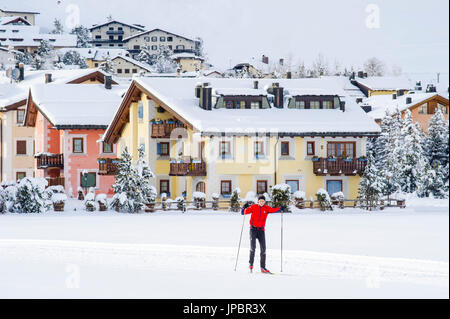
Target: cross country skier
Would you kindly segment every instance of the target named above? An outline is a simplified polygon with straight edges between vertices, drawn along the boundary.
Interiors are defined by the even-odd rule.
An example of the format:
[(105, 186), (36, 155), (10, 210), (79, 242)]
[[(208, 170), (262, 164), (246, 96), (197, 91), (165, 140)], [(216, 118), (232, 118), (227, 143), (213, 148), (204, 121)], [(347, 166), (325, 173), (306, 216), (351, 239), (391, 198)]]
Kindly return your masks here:
[(249, 266), (250, 272), (254, 271), (253, 270), (253, 266), (256, 248), (256, 240), (258, 239), (260, 247), (260, 262), (261, 272), (269, 274), (271, 273), (266, 267), (266, 254), (265, 227), (266, 220), (269, 213), (276, 213), (281, 211), (280, 207), (275, 208), (265, 205), (265, 195), (258, 196), (258, 203), (250, 206), (248, 203), (245, 204), (241, 212), (242, 215), (251, 214), (250, 225), (250, 242), (251, 242)]

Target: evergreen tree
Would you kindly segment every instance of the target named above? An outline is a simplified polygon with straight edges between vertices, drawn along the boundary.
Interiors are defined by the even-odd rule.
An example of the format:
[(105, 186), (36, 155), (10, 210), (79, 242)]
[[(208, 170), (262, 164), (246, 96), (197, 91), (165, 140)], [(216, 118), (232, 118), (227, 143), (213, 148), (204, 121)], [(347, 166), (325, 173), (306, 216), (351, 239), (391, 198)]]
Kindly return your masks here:
[(137, 177), (136, 184), (138, 188), (141, 192), (142, 196), (143, 197), (139, 199), (144, 203), (153, 203), (156, 199), (157, 193), (155, 187), (151, 185), (151, 179), (155, 177), (154, 173), (151, 170), (145, 158), (145, 153), (143, 144), (138, 149), (138, 159), (136, 162)]
[(77, 65), (82, 69), (88, 68), (88, 66), (84, 58), (76, 51), (71, 50), (66, 52), (61, 59), (62, 63), (66, 65)]
[(40, 213), (44, 212), (48, 209), (51, 204), (46, 197), (45, 192), (45, 188), (48, 183), (45, 179), (39, 178), (32, 178), (26, 177), (21, 179), (17, 187), (16, 200), (14, 210), (18, 212), (29, 213)]
[(153, 64), (155, 59), (153, 54), (151, 53), (150, 52), (150, 48), (148, 45), (144, 45), (141, 49), (140, 53), (136, 56), (136, 60), (149, 65)]
[(359, 193), (359, 198), (367, 203), (366, 209), (376, 207), (379, 200), (383, 193), (385, 186), (385, 182), (384, 184), (385, 177), (380, 175), (380, 171), (377, 167), (373, 155), (373, 151), (369, 150), (367, 153), (368, 161), (363, 175), (360, 181), (358, 193)]
[(74, 27), (70, 33), (71, 34), (73, 34), (77, 36), (77, 47), (80, 48), (85, 48), (90, 47), (91, 35), (89, 30), (85, 27), (81, 25)]
[(241, 199), (240, 195), (241, 191), (240, 188), (237, 188), (233, 190), (232, 193), (230, 200), (230, 209), (234, 212), (238, 212), (240, 209), (240, 205)]
[(50, 43), (49, 41), (45, 40), (41, 40), (40, 44), (35, 55), (32, 63), (33, 67), (37, 70), (46, 69), (53, 69), (53, 65), (55, 58), (56, 54), (54, 48)]
[(278, 184), (273, 186), (271, 195), (272, 199), (272, 206), (275, 207), (281, 207), (285, 212), (289, 211), (289, 207), (291, 198), (291, 189), (289, 185), (285, 184)]
[(64, 32), (63, 26), (60, 20), (59, 20), (55, 18), (54, 23), (54, 29), (50, 32), (53, 34), (63, 34)]
[(165, 46), (161, 46), (158, 50), (154, 59), (153, 67), (155, 68), (155, 72), (160, 73), (172, 73), (176, 72), (177, 68), (177, 64), (172, 58), (172, 51)]
[(17, 62), (22, 63), (28, 65), (34, 64), (33, 63), (33, 56), (28, 52), (23, 53), (25, 54), (21, 54), (17, 55)]
[(114, 72), (114, 62), (111, 58), (109, 54), (108, 53), (105, 57), (105, 58), (104, 62), (100, 64), (100, 69), (109, 74), (113, 74)]
[[(439, 167), (446, 167), (449, 162), (449, 130), (448, 121), (446, 121), (444, 115), (440, 109), (437, 110), (430, 120), (429, 122), (428, 135), (426, 139), (425, 146), (426, 153), (430, 164), (432, 168)], [(448, 171), (443, 177), (444, 179), (448, 179)]]

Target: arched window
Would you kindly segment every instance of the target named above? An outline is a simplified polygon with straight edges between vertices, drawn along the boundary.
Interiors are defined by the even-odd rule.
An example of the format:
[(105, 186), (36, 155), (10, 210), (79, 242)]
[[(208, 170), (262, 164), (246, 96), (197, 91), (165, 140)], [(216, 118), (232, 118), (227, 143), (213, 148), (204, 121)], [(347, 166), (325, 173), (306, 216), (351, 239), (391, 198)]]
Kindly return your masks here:
[(201, 181), (197, 183), (196, 186), (196, 191), (199, 192), (205, 193), (205, 183), (202, 181)]

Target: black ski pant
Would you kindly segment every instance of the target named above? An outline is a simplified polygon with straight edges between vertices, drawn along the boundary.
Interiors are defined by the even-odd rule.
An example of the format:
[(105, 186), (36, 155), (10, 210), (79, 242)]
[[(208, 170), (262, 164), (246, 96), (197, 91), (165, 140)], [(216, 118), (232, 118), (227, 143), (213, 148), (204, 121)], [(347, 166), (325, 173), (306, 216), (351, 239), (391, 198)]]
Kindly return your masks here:
[(254, 263), (254, 262), (256, 247), (256, 240), (260, 241), (259, 242), (260, 248), (260, 264), (261, 268), (265, 268), (266, 266), (266, 250), (265, 231), (263, 228), (259, 228), (257, 227), (251, 226), (250, 231), (250, 242), (251, 246), (250, 251), (250, 258), (249, 263), (252, 267)]

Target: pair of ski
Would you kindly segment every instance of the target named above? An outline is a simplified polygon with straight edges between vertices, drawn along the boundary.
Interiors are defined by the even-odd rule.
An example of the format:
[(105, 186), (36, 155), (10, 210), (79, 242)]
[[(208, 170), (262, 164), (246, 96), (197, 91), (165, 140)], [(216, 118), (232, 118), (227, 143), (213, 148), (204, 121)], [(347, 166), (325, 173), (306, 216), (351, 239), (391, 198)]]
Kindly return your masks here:
[[(273, 273), (269, 271), (265, 272), (260, 272), (261, 274), (266, 275), (277, 275), (277, 273)], [(251, 268), (249, 271), (250, 274), (253, 274), (254, 272)]]

